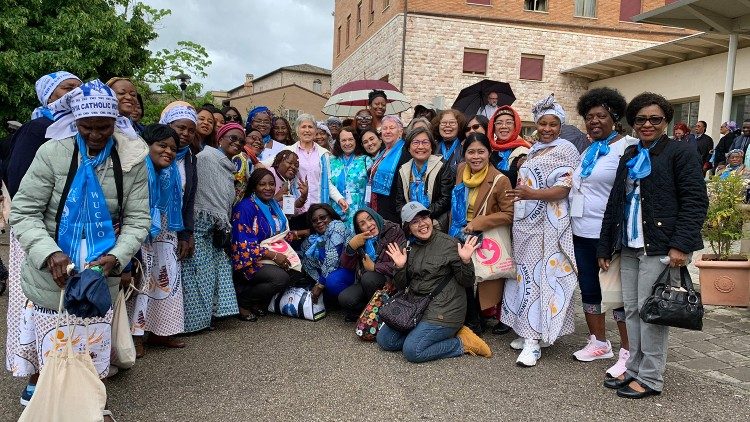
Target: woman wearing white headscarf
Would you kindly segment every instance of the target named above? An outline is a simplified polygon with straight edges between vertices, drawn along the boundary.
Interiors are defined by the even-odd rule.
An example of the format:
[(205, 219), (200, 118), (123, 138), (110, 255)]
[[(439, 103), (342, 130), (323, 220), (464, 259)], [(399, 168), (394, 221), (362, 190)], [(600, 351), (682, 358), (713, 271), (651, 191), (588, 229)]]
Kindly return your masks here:
[(579, 161), (579, 153), (573, 144), (559, 137), (561, 127), (565, 120), (565, 111), (551, 95), (535, 105), (532, 109), (540, 138), (532, 147), (525, 162), (519, 170), (516, 188), (507, 192), (515, 201), (513, 229), (513, 252), (518, 274), (516, 282), (506, 282), (501, 321), (511, 327), (520, 337), (511, 343), (511, 347), (521, 351), (516, 363), (521, 366), (533, 367), (541, 356), (540, 345), (550, 345), (560, 336), (572, 333), (574, 329), (574, 309), (569, 305), (577, 283), (571, 225), (567, 197), (572, 184), (573, 172)]

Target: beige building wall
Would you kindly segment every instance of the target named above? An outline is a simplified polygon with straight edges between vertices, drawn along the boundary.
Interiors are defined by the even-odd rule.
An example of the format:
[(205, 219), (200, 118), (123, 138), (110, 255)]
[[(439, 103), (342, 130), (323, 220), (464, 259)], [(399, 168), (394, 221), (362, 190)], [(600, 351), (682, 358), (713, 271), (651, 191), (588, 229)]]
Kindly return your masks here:
[(321, 89), (320, 94), (331, 93), (331, 77), (327, 75), (323, 75), (282, 70), (262, 79), (253, 80), (253, 92), (257, 93), (284, 86), (295, 84), (301, 87), (314, 91), (314, 82), (319, 79), (321, 83)]
[[(670, 102), (677, 103), (699, 100), (699, 120), (705, 120), (708, 126), (707, 133), (717, 142), (720, 137), (719, 129), (721, 121), (727, 54), (724, 53), (620, 76), (590, 82), (590, 88), (607, 86), (618, 89), (629, 100), (640, 93), (648, 91), (664, 95)], [(750, 72), (742, 70), (750, 68), (750, 48), (738, 49), (734, 87), (734, 95), (750, 93)]]
[(295, 85), (291, 85), (245, 96), (232, 98), (229, 105), (236, 107), (242, 114), (244, 119), (249, 111), (256, 106), (266, 106), (275, 114), (281, 114), (285, 117), (287, 116), (284, 110), (296, 110), (297, 114), (308, 113), (313, 115), (317, 120), (324, 120), (326, 117), (321, 110), (327, 100), (326, 98), (311, 91)]

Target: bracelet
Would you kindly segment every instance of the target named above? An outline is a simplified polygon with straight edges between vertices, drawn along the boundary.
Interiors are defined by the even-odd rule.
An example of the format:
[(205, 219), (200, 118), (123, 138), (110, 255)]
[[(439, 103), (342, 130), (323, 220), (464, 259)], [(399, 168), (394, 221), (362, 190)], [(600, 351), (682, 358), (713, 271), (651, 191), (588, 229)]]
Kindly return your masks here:
[(325, 289), (325, 285), (324, 285), (319, 282), (317, 282), (314, 287), (317, 287), (321, 289)]

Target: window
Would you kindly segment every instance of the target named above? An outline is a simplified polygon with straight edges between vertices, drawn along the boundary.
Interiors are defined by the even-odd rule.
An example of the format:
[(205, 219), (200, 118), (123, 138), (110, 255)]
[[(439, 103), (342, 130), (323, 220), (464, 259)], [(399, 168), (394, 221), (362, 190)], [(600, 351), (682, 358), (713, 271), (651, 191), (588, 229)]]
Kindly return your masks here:
[(479, 5), (483, 5), (490, 6), (491, 4), (491, 0), (466, 0), (467, 5), (468, 4)]
[(374, 22), (375, 12), (374, 0), (369, 0), (369, 18), (368, 25), (372, 24)]
[(674, 125), (680, 122), (685, 122), (690, 129), (697, 123), (699, 111), (699, 101), (692, 101), (679, 104), (673, 104), (674, 110), (674, 115), (671, 124), (668, 125), (667, 132), (669, 136), (673, 136), (673, 129)]
[(385, 11), (390, 5), (390, 0), (383, 0), (383, 10)]
[(545, 56), (521, 54), (520, 72), (519, 79), (542, 81), (543, 79), (544, 57)]
[(337, 30), (337, 55), (339, 55), (341, 50), (341, 43), (342, 39), (341, 38), (342, 32), (342, 28), (340, 25)]
[(348, 47), (350, 46), (351, 20), (351, 15), (348, 15), (346, 21), (346, 47)]
[(620, 15), (619, 20), (623, 22), (632, 22), (632, 18), (637, 15), (641, 13), (641, 7), (642, 0), (621, 0), (620, 7)]
[(357, 12), (356, 33), (357, 37), (361, 34), (362, 24), (362, 18), (361, 14), (362, 10), (362, 2), (359, 2), (357, 6)]
[(547, 6), (547, 0), (524, 0), (524, 10), (529, 11), (535, 11), (546, 12), (548, 11)]
[(596, 18), (596, 0), (575, 0), (575, 10), (574, 14), (578, 17), (583, 17)]
[(486, 75), (488, 50), (479, 50), (464, 48), (463, 67), (463, 73), (482, 75)]
[(317, 93), (321, 93), (322, 89), (322, 83), (320, 79), (315, 79), (313, 82), (313, 91)]
[(731, 108), (730, 120), (736, 121), (739, 127), (744, 120), (750, 118), (750, 95), (746, 94), (740, 95), (733, 96)]

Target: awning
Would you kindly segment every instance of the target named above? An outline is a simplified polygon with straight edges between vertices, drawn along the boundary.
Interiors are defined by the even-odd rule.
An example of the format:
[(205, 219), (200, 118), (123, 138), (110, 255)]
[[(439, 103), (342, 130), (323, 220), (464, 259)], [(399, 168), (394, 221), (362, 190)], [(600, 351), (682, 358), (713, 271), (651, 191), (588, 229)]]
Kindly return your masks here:
[(668, 5), (638, 15), (633, 18), (634, 22), (686, 28), (700, 31), (727, 34), (750, 34), (750, 0), (679, 0)]

